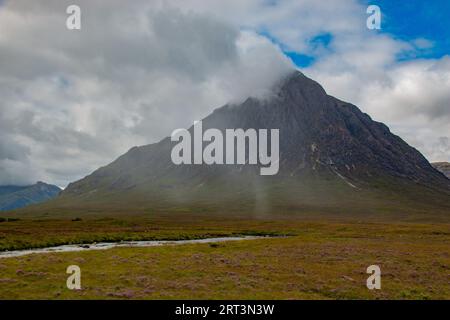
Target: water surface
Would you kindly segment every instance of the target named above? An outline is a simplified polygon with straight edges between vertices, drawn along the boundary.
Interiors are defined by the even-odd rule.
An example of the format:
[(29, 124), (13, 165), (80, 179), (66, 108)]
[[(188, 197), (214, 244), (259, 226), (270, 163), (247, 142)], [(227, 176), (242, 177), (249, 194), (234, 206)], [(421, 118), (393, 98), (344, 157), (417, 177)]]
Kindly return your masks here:
[(112, 242), (108, 242), (88, 244), (81, 244), (65, 245), (43, 248), (8, 251), (0, 252), (0, 258), (17, 257), (32, 254), (47, 253), (72, 252), (98, 250), (105, 250), (120, 247), (147, 247), (173, 245), (191, 244), (200, 243), (210, 243), (231, 241), (261, 239), (266, 237), (258, 236), (244, 236), (240, 237), (226, 237), (210, 238), (190, 240), (178, 240), (172, 241), (164, 240), (142, 241), (132, 241)]

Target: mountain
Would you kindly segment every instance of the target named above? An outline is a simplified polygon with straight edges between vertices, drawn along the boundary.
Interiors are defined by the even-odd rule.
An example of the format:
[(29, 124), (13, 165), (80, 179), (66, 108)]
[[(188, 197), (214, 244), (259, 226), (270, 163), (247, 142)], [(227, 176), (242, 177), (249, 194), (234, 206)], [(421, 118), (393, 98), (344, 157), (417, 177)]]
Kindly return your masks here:
[(43, 202), (51, 199), (57, 196), (61, 191), (59, 187), (41, 182), (37, 182), (36, 184), (28, 186), (0, 186), (0, 211), (14, 210), (20, 208), (27, 206), (31, 204), (35, 204)]
[(435, 162), (437, 163), (432, 163), (433, 167), (440, 171), (441, 172), (445, 175), (450, 179), (450, 163), (448, 162)]
[(391, 132), (387, 126), (373, 120), (355, 106), (328, 95), (319, 84), (296, 71), (275, 85), (272, 96), (261, 98), (249, 98), (241, 104), (230, 104), (217, 109), (203, 120), (203, 131), (209, 128), (216, 128), (223, 131), (228, 128), (279, 129), (280, 167), (277, 176), (260, 176), (258, 165), (174, 165), (171, 160), (171, 150), (176, 143), (167, 138), (157, 143), (133, 148), (113, 162), (79, 181), (70, 184), (52, 204), (53, 208), (78, 208), (122, 210), (233, 212), (245, 212), (256, 214), (315, 212), (378, 214), (415, 210), (427, 211), (430, 205), (446, 213), (450, 212), (450, 181), (439, 172), (417, 151)]

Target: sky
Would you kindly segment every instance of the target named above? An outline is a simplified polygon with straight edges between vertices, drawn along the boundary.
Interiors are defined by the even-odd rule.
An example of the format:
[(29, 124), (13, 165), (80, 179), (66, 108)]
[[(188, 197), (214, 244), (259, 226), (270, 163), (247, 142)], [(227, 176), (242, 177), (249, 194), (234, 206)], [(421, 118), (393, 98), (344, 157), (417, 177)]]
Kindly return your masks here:
[[(333, 0), (325, 2), (313, 0), (152, 0), (109, 0), (107, 5), (101, 0), (7, 0), (0, 3), (0, 185), (13, 184), (22, 185), (42, 181), (64, 186), (109, 163), (134, 146), (157, 142), (177, 128), (188, 127), (215, 109), (229, 102), (239, 102), (250, 96), (262, 96), (269, 91), (273, 83), (295, 67), (323, 85), (328, 93), (356, 105), (375, 120), (386, 123), (393, 132), (420, 151), (431, 161), (450, 161), (450, 4), (447, 0), (425, 1), (399, 1)], [(66, 25), (66, 7), (76, 3), (81, 9), (81, 30), (67, 30)], [(368, 5), (379, 5), (382, 15), (380, 30), (369, 30), (366, 26)]]

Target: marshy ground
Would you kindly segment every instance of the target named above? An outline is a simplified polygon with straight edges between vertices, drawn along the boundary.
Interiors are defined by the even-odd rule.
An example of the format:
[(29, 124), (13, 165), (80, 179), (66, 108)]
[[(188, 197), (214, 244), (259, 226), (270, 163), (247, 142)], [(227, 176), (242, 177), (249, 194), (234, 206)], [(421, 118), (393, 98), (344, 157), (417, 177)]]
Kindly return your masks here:
[[(252, 235), (290, 235), (285, 237), (230, 242), (142, 248), (118, 248), (102, 251), (40, 254), (0, 259), (0, 299), (269, 299), (450, 299), (450, 225), (442, 223), (436, 224), (361, 222), (309, 222), (287, 219), (277, 221), (234, 219), (192, 219), (183, 216), (177, 219), (129, 217), (125, 219), (109, 218), (42, 220), (30, 219), (0, 223), (0, 249), (7, 250), (52, 246), (61, 244), (127, 240), (195, 239), (219, 236)], [(366, 286), (368, 265), (380, 265), (382, 274), (382, 290), (368, 290)], [(82, 290), (72, 291), (66, 287), (68, 265), (78, 265), (81, 269)]]

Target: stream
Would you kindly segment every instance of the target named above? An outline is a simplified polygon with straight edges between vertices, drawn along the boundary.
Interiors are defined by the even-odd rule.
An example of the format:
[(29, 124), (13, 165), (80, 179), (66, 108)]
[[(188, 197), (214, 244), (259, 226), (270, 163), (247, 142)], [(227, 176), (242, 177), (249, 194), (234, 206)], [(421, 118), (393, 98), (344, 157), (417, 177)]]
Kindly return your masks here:
[(48, 253), (71, 252), (98, 250), (104, 250), (121, 247), (147, 247), (173, 245), (191, 244), (202, 243), (212, 243), (232, 241), (261, 239), (268, 237), (260, 236), (244, 236), (240, 237), (228, 237), (210, 238), (190, 240), (176, 240), (172, 241), (168, 240), (138, 241), (109, 242), (88, 244), (81, 244), (63, 245), (44, 248), (17, 250), (0, 252), (0, 258), (18, 257), (31, 254)]

